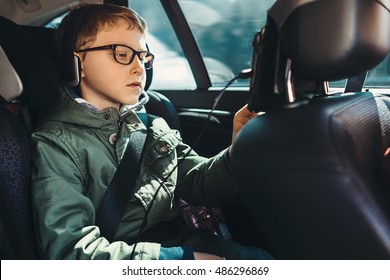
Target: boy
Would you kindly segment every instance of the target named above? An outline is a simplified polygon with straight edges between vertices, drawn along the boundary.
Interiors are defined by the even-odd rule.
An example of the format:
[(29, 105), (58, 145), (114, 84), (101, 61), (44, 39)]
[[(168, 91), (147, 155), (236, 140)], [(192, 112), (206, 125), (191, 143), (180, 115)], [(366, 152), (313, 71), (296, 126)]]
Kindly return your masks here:
[[(266, 252), (256, 248), (248, 248), (201, 232), (188, 234), (159, 242), (138, 242), (138, 233), (146, 212), (157, 191), (156, 198), (148, 214), (146, 230), (164, 221), (172, 221), (181, 216), (177, 196), (193, 204), (206, 205), (220, 205), (236, 195), (238, 190), (228, 171), (228, 149), (208, 160), (191, 151), (158, 191), (162, 178), (171, 171), (191, 148), (182, 143), (179, 133), (170, 129), (162, 118), (152, 118), (134, 194), (129, 201), (119, 226), (111, 243), (102, 235), (95, 223), (95, 216), (110, 182), (123, 155), (132, 132), (146, 128), (129, 106), (136, 104), (143, 93), (146, 77), (145, 68), (150, 67), (154, 57), (146, 49), (146, 23), (138, 14), (126, 8), (109, 5), (83, 5), (75, 8), (63, 20), (60, 30), (76, 15), (75, 10), (88, 9), (78, 24), (75, 42), (75, 54), (81, 62), (81, 79), (79, 88), (62, 92), (58, 102), (42, 119), (41, 123), (32, 136), (34, 146), (33, 154), (32, 190), (35, 223), (43, 257), (51, 259), (191, 259), (250, 258), (254, 259), (271, 258)], [(241, 127), (254, 115), (244, 108), (235, 116), (233, 140)]]

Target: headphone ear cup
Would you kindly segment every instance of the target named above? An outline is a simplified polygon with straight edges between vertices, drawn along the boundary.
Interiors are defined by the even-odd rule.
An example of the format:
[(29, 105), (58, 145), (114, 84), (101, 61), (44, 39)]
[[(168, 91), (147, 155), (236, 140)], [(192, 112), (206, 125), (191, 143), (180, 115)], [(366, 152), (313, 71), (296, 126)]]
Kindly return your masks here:
[(153, 74), (153, 67), (147, 70), (145, 70), (146, 72), (146, 81), (144, 90), (147, 91), (149, 88), (152, 82)]
[[(152, 82), (153, 74), (153, 67), (147, 70), (145, 70), (146, 72), (146, 81), (144, 90), (147, 91), (149, 88)], [(146, 45), (148, 51), (149, 51), (149, 47), (150, 46)]]
[(62, 80), (64, 85), (68, 87), (77, 87), (79, 84), (80, 80), (81, 66), (81, 62), (79, 57), (75, 55), (72, 55), (74, 56), (68, 58), (67, 60), (63, 58), (62, 73)]
[[(60, 41), (61, 65), (61, 76), (63, 84), (68, 87), (76, 87), (79, 85), (81, 74), (81, 62), (79, 57), (74, 54), (75, 48), (74, 50), (75, 39), (79, 24), (83, 19), (85, 15), (92, 6), (80, 6), (67, 15), (64, 19), (65, 25)], [(73, 16), (71, 18), (67, 17), (71, 15)]]

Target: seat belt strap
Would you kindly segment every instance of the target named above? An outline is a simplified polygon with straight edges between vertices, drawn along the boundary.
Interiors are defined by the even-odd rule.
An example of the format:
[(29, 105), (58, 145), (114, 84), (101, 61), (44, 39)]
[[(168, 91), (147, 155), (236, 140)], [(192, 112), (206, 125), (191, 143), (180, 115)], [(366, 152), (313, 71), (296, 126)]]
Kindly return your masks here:
[(96, 216), (96, 225), (100, 227), (101, 236), (103, 236), (112, 242), (114, 236), (129, 200), (134, 191), (136, 179), (140, 169), (142, 156), (149, 128), (149, 116), (145, 113), (140, 113), (138, 116), (148, 129), (132, 132), (127, 148), (106, 192), (101, 205), (97, 211)]

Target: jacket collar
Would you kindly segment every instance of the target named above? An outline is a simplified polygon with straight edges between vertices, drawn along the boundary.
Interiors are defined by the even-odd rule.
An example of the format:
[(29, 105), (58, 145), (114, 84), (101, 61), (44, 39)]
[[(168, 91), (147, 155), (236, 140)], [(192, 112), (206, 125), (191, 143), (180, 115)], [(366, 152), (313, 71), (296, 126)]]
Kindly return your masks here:
[(137, 116), (135, 111), (138, 107), (134, 108), (134, 106), (123, 106), (119, 112), (116, 108), (109, 108), (101, 110), (85, 100), (79, 97), (74, 91), (67, 88), (62, 88), (56, 101), (52, 107), (45, 113), (43, 115), (41, 119), (43, 121), (55, 121), (74, 124), (94, 128), (102, 128), (110, 126), (118, 127), (118, 124), (124, 122), (129, 125), (142, 124)]

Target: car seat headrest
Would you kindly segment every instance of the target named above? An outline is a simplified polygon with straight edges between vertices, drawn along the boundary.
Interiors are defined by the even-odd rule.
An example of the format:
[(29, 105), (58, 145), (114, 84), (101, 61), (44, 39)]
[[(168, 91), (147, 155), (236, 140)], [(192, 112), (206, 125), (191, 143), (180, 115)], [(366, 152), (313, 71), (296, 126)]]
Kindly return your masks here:
[(24, 31), (22, 27), (5, 18), (0, 15), (0, 44), (7, 56), (10, 62), (19, 76), (23, 85), (23, 91), (19, 98), (20, 101), (34, 111), (37, 111), (47, 107), (55, 98), (59, 90), (60, 85), (56, 70), (51, 60), (50, 60), (40, 44), (32, 37)]
[(373, 68), (385, 58), (390, 48), (390, 0), (278, 0), (268, 11), (267, 24), (261, 31), (256, 34), (253, 43), (253, 60), (252, 64), (253, 74), (250, 91), (249, 109), (253, 111), (268, 111), (277, 106), (294, 102), (296, 98), (295, 94), (299, 89), (293, 86), (308, 85), (307, 81), (312, 82), (313, 90), (322, 93), (326, 93), (326, 84), (323, 82), (343, 79), (355, 76)]
[(317, 0), (301, 6), (293, 11), (280, 29), (280, 44), (282, 53), (292, 61), (292, 70), (295, 76), (299, 76), (309, 80), (324, 81), (340, 80), (357, 75), (374, 67), (386, 57), (390, 47), (390, 1), (364, 0)]
[(23, 86), (18, 74), (17, 73), (8, 59), (1, 46), (0, 47), (0, 96), (4, 98), (7, 102), (11, 102), (21, 94), (23, 90)]

